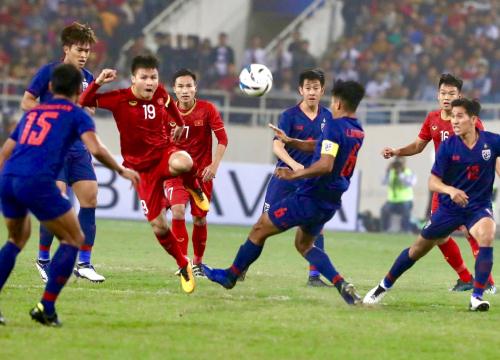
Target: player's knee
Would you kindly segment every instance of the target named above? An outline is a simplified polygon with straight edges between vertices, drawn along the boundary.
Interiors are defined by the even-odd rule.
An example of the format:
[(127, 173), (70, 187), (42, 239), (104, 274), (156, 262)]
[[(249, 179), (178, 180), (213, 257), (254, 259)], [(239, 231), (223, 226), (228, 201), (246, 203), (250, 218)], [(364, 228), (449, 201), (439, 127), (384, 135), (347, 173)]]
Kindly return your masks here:
[(193, 161), (191, 157), (187, 152), (183, 151), (178, 151), (171, 155), (169, 162), (169, 169), (172, 175), (176, 175), (190, 171), (193, 165)]
[(488, 229), (479, 229), (478, 233), (477, 234), (476, 239), (480, 247), (491, 247), (493, 244), (495, 237), (495, 232)]
[(303, 242), (295, 240), (295, 247), (299, 253), (303, 256), (310, 250), (312, 246), (311, 244), (307, 244)]
[(207, 224), (206, 217), (193, 217), (193, 224), (196, 226), (205, 226)]
[(166, 235), (169, 230), (168, 224), (166, 222), (160, 221), (155, 221), (157, 220), (150, 222), (150, 224), (155, 235), (158, 236), (162, 236)]
[(172, 207), (171, 206), (172, 218), (176, 220), (181, 220), (185, 219), (185, 206), (181, 205), (177, 205)]
[(80, 247), (84, 244), (85, 237), (83, 232), (81, 230), (76, 232), (71, 236), (69, 236), (65, 239), (64, 240), (71, 245), (79, 248)]

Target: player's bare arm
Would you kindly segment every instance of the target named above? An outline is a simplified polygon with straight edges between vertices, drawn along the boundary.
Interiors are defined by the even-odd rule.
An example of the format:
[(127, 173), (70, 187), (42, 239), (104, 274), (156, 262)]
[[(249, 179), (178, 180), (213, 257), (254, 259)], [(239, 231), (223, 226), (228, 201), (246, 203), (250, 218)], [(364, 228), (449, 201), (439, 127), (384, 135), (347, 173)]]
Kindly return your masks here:
[(8, 138), (5, 142), (0, 152), (0, 171), (3, 167), (3, 164), (11, 155), (17, 142), (10, 138)]
[(285, 144), (280, 140), (273, 140), (273, 153), (281, 160), (288, 165), (291, 169), (295, 171), (296, 170), (302, 169), (305, 167), (304, 166), (296, 161), (290, 156), (285, 148)]
[(317, 141), (315, 140), (302, 140), (288, 137), (283, 130), (278, 128), (272, 124), (267, 125), (275, 132), (275, 136), (286, 145), (305, 152), (313, 152), (315, 148)]
[(25, 91), (23, 97), (21, 101), (21, 109), (24, 111), (28, 111), (39, 105), (37, 99), (34, 95), (27, 91)]
[(133, 170), (124, 167), (117, 163), (116, 161), (104, 144), (100, 140), (96, 134), (92, 131), (87, 131), (80, 136), (82, 140), (88, 149), (94, 157), (107, 167), (117, 172), (121, 176), (131, 181), (135, 187), (139, 182), (139, 177), (138, 173)]
[(405, 146), (400, 148), (384, 147), (381, 153), (382, 156), (386, 159), (396, 156), (411, 156), (422, 152), (425, 148), (428, 142), (428, 141), (423, 140), (418, 136), (415, 141)]
[(221, 144), (217, 144), (216, 151), (212, 163), (208, 166), (202, 171), (202, 181), (205, 182), (212, 180), (216, 175), (219, 166), (224, 154), (226, 150), (226, 145)]
[(287, 168), (280, 168), (276, 169), (275, 174), (278, 178), (285, 180), (291, 180), (302, 179), (320, 176), (326, 175), (332, 171), (334, 165), (335, 157), (331, 155), (326, 154), (322, 154), (319, 160), (314, 163), (309, 167), (295, 171)]
[(441, 179), (433, 174), (430, 175), (428, 186), (429, 184), (429, 191), (436, 192), (449, 195), (452, 201), (461, 206), (465, 207), (468, 203), (469, 196), (463, 191), (454, 187), (444, 184)]

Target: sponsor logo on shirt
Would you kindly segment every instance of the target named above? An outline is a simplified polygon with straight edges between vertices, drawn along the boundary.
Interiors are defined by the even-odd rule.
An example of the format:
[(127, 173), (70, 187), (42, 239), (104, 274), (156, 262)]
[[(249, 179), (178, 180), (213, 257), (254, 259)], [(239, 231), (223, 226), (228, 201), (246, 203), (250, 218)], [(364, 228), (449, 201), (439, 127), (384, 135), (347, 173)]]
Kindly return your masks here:
[(458, 155), (454, 154), (453, 156), (452, 154), (452, 161), (460, 161), (460, 155)]
[(136, 106), (137, 105), (137, 101), (133, 100), (132, 100), (128, 102), (130, 106)]
[(294, 129), (299, 131), (303, 131), (304, 127), (303, 125), (296, 125), (295, 124)]

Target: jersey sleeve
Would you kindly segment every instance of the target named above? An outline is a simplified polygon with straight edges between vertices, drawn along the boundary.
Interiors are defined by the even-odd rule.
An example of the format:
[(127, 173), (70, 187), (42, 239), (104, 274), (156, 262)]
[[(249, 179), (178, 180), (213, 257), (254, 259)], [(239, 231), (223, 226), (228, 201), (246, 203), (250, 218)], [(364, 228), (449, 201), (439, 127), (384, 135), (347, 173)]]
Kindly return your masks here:
[(15, 128), (10, 135), (9, 138), (17, 142), (18, 142), (19, 135), (20, 131), (20, 127), (21, 123), (24, 123), (21, 121), (19, 121)]
[(435, 161), (431, 170), (431, 173), (436, 176), (440, 178), (442, 178), (443, 177), (449, 162), (448, 152), (448, 148), (447, 144), (450, 142), (447, 139), (445, 142), (441, 143), (436, 154)]
[(420, 130), (418, 137), (423, 140), (428, 142), (432, 140), (432, 137), (430, 129), (430, 113), (426, 118)]
[(34, 76), (31, 81), (26, 90), (28, 92), (32, 94), (37, 99), (43, 91), (47, 89), (50, 81), (51, 72), (49, 66), (43, 66)]
[(95, 126), (94, 122), (90, 116), (84, 111), (78, 108), (76, 112), (76, 129), (79, 136), (80, 136), (86, 132), (91, 131), (95, 132)]
[(227, 146), (228, 142), (227, 134), (224, 127), (224, 124), (219, 112), (213, 104), (208, 104), (208, 122), (211, 129), (214, 133), (217, 139), (219, 144)]
[(340, 147), (341, 141), (340, 137), (343, 132), (337, 125), (337, 122), (331, 121), (327, 121), (323, 130), (323, 135), (320, 139), (321, 143), (321, 155), (329, 155), (335, 157), (337, 156)]
[(120, 90), (116, 90), (108, 92), (102, 93), (97, 93), (100, 86), (93, 81), (84, 92), (80, 95), (79, 102), (82, 107), (96, 107), (106, 109), (113, 111), (118, 104), (118, 100), (120, 96)]

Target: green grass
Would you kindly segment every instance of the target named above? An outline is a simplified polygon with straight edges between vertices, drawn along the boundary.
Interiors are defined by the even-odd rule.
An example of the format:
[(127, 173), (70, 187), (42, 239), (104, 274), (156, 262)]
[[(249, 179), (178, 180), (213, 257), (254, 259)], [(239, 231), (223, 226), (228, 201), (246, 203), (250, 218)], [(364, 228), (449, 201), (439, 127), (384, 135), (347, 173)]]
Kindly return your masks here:
[[(468, 313), (467, 308), (469, 293), (452, 293), (448, 291), (457, 277), (442, 259), (439, 251), (434, 251), (414, 266), (385, 298), (383, 305), (371, 308), (346, 306), (335, 289), (313, 289), (305, 287), (306, 264), (293, 248), (293, 233), (289, 232), (270, 239), (261, 257), (250, 270), (245, 281), (229, 291), (207, 281), (199, 281), (195, 293), (186, 296), (180, 290), (174, 261), (157, 245), (148, 224), (140, 222), (98, 221), (98, 234), (93, 259), (97, 269), (108, 278), (104, 284), (93, 284), (72, 278), (60, 297), (57, 308), (64, 325), (61, 329), (44, 328), (29, 320), (28, 310), (39, 300), (43, 287), (33, 264), (38, 243), (34, 237), (18, 258), (16, 267), (0, 297), (0, 306), (9, 326), (0, 327), (0, 359), (88, 358), (104, 359), (327, 359), (369, 358), (374, 359), (444, 359), (471, 358), (500, 359), (500, 296), (487, 296), (492, 306), (490, 313)], [(326, 233), (327, 250), (338, 269), (364, 294), (381, 279), (401, 250), (413, 241), (413, 236), (345, 233)], [(249, 228), (210, 226), (206, 262), (217, 267), (228, 266), (248, 232)], [(458, 239), (467, 263), (473, 269), (470, 252), (465, 240)], [(1, 228), (0, 234), (5, 240), (5, 229)]]

